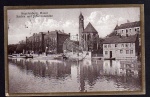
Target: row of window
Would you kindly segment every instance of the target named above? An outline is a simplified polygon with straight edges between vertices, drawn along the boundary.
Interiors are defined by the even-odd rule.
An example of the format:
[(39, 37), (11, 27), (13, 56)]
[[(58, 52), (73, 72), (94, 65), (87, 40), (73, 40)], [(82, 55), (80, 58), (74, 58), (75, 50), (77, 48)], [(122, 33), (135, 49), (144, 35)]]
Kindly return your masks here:
[[(133, 30), (138, 31), (139, 31), (139, 28), (136, 28)], [(128, 32), (128, 30), (127, 28), (125, 31), (127, 32)], [(129, 29), (130, 33), (131, 31), (131, 29)], [(124, 30), (122, 30), (123, 33), (124, 31)], [(116, 32), (117, 34), (117, 31)]]
[[(121, 44), (121, 47), (132, 47), (133, 45), (133, 43), (128, 44), (128, 43), (124, 44)], [(105, 44), (104, 47), (105, 48), (111, 48), (111, 44), (107, 44), (109, 45)], [(115, 47), (119, 46), (117, 45), (119, 44), (115, 44)]]
[[(126, 54), (133, 54), (133, 50), (126, 50), (125, 49)], [(120, 50), (120, 54), (121, 54), (125, 53), (123, 52), (124, 50)], [(107, 55), (109, 51), (105, 51), (105, 55)]]

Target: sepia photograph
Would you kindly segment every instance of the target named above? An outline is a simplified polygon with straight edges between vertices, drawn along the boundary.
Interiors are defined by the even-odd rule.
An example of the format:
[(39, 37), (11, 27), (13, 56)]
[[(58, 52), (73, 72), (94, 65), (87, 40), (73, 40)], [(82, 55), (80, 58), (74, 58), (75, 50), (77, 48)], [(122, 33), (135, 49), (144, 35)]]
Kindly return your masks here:
[(145, 94), (145, 76), (144, 33), (144, 12), (143, 5), (139, 4), (130, 5), (117, 5), (75, 6), (27, 6), (19, 7), (5, 6), (5, 54), (5, 73), (6, 85), (5, 83), (6, 96), (17, 95), (54, 95), (92, 95), (99, 94), (97, 95), (116, 94)]

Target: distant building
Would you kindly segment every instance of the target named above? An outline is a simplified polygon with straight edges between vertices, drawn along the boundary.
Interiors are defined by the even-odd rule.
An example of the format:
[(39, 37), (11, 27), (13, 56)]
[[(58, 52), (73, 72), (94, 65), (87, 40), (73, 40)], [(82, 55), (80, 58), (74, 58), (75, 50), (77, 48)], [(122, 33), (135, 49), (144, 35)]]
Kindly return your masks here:
[(138, 34), (134, 34), (136, 35), (126, 36), (113, 36), (106, 38), (103, 42), (103, 54), (104, 58), (109, 58), (124, 59), (136, 59), (139, 54), (139, 47)]
[(42, 32), (38, 33), (35, 33), (31, 36), (30, 37), (26, 37), (26, 51), (32, 51), (36, 52), (36, 53), (40, 51), (43, 52), (44, 52), (44, 35), (46, 35)]
[(114, 30), (115, 31), (117, 35), (125, 36), (129, 35), (127, 36), (138, 34), (140, 34), (140, 21), (135, 21), (137, 22), (128, 22), (120, 25), (119, 27), (117, 24)]
[(98, 33), (91, 23), (89, 22), (85, 29), (84, 28), (84, 18), (82, 14), (83, 13), (80, 13), (79, 18), (79, 44), (83, 46), (83, 49), (87, 51), (97, 51), (99, 46), (98, 41), (99, 37)]
[(34, 33), (33, 36), (27, 37), (26, 38), (26, 50), (29, 51), (34, 51), (34, 53), (43, 52), (45, 52), (47, 49), (47, 52), (57, 53), (61, 53), (63, 52), (62, 48), (63, 50), (63, 43), (66, 39), (70, 37), (70, 34), (67, 34), (59, 30), (54, 30), (56, 31), (46, 32), (41, 32), (37, 34), (38, 33)]

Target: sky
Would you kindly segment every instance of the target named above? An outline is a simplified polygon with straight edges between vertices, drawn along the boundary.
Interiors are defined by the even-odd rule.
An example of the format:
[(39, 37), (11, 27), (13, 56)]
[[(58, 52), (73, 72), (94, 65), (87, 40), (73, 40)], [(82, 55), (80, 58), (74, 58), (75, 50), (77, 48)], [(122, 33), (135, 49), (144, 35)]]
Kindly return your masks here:
[[(8, 35), (8, 44), (15, 44), (22, 40), (25, 40), (26, 35), (28, 37), (33, 35), (33, 33), (45, 32), (57, 30), (63, 31), (66, 33), (70, 33), (72, 37), (74, 35), (75, 35), (79, 33), (79, 17), (80, 13), (82, 13), (84, 17), (84, 28), (86, 27), (89, 22), (90, 22), (97, 31), (100, 37), (104, 37), (112, 32), (117, 24), (119, 25), (125, 23), (127, 23), (127, 20), (131, 22), (138, 21), (140, 20), (140, 8), (138, 7), (126, 7), (122, 8), (78, 8), (58, 9), (35, 9), (15, 10), (9, 10), (7, 11)], [(38, 17), (32, 17), (35, 15), (32, 13), (36, 13), (40, 16)]]

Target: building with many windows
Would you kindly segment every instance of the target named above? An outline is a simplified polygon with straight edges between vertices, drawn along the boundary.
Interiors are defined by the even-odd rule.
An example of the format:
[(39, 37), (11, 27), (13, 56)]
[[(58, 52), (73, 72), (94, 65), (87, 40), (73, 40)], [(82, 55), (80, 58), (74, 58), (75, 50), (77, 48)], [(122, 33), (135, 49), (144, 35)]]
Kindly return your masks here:
[(127, 21), (129, 22), (120, 25), (119, 27), (117, 24), (113, 32), (115, 34), (109, 37), (106, 37), (103, 43), (103, 54), (104, 58), (110, 58), (123, 59), (121, 58), (126, 59), (127, 59), (131, 58), (129, 59), (135, 58), (133, 59), (137, 58), (137, 57), (140, 53), (141, 40), (140, 37), (140, 21), (132, 22)]
[(70, 37), (70, 34), (67, 34), (62, 31), (58, 30), (54, 30), (56, 31), (46, 32), (34, 33), (33, 36), (27, 37), (26, 38), (26, 51), (31, 51), (29, 52), (33, 51), (35, 53), (43, 52), (56, 53), (61, 53), (63, 52), (62, 48), (63, 50), (63, 43), (66, 39)]
[(117, 24), (114, 30), (115, 31), (117, 35), (126, 36), (135, 35), (136, 34), (140, 34), (140, 21), (135, 21), (137, 22), (128, 22), (120, 25), (119, 27)]
[(103, 55), (105, 59), (113, 58), (120, 59), (137, 59), (137, 58), (139, 54), (139, 47), (138, 34), (134, 34), (136, 35), (126, 36), (112, 36), (105, 39), (103, 43)]

